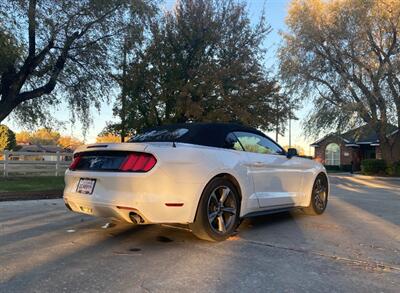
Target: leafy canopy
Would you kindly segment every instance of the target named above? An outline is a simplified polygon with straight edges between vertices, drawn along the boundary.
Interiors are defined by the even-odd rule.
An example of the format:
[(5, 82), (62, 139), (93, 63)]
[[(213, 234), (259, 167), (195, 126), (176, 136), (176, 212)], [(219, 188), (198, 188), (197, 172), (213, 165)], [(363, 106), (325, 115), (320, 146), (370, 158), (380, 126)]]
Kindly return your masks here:
[(18, 144), (28, 144), (51, 145), (55, 145), (59, 146), (63, 148), (74, 149), (83, 144), (83, 142), (76, 138), (69, 136), (63, 136), (57, 131), (45, 128), (41, 128), (33, 132), (23, 131), (16, 133), (16, 140)]
[(262, 45), (270, 31), (263, 15), (256, 25), (251, 25), (246, 5), (241, 2), (226, 0), (221, 1), (205, 0), (185, 0), (177, 2), (174, 10), (154, 19), (149, 29), (146, 42), (139, 47), (132, 48), (131, 53), (137, 57), (128, 65), (126, 78), (121, 80), (122, 94), (115, 106), (115, 114), (121, 118), (121, 123), (111, 125), (105, 130), (114, 134), (126, 128), (131, 133), (142, 128), (169, 123), (193, 121), (231, 121), (240, 122), (267, 130), (271, 130), (279, 119), (283, 121), (290, 111), (290, 100), (281, 94), (277, 81), (268, 77), (268, 73), (263, 64), (263, 57), (265, 50)]
[(303, 97), (312, 97), (314, 101), (314, 107), (307, 121), (307, 128), (314, 133), (335, 128), (342, 130), (352, 127), (357, 124), (382, 121), (398, 124), (400, 115), (400, 54), (398, 36), (400, 25), (400, 2), (389, 0), (331, 0), (327, 1), (319, 0), (293, 0), (290, 7), (287, 22), (289, 32), (283, 34), (284, 43), (279, 53), (281, 77), (285, 81), (287, 86), (293, 89)]
[(400, 135), (388, 137), (388, 124), (400, 125), (400, 45), (399, 41), (400, 23), (400, 1), (390, 0), (292, 0), (287, 19), (288, 32), (283, 34), (284, 42), (279, 52), (281, 77), (287, 87), (292, 89), (295, 94), (303, 98), (311, 97), (315, 105), (305, 122), (305, 130), (311, 134), (334, 130), (343, 131), (355, 126), (366, 123), (376, 130), (379, 136), (384, 158), (389, 161), (400, 160)]
[(112, 57), (119, 44), (121, 35), (128, 26), (135, 32), (133, 42), (140, 41), (143, 23), (142, 19), (151, 13), (153, 6), (153, 0), (82, 0), (78, 1), (72, 0), (10, 0), (0, 2), (0, 122), (12, 113), (17, 120), (30, 126), (45, 123), (53, 118), (52, 111), (56, 105), (60, 105), (71, 112), (72, 118), (79, 118), (86, 127), (90, 121), (90, 110), (92, 106), (99, 108), (101, 102), (108, 99), (114, 84), (110, 74), (115, 70)]

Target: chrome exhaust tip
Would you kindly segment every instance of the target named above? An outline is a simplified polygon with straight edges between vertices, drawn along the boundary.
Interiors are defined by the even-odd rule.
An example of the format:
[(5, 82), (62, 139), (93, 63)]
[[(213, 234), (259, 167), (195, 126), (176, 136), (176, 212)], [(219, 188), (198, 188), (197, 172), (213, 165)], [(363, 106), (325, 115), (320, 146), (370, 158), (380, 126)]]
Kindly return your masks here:
[(128, 214), (130, 215), (129, 216), (133, 224), (143, 224), (145, 222), (143, 218), (139, 215), (136, 213), (132, 212)]

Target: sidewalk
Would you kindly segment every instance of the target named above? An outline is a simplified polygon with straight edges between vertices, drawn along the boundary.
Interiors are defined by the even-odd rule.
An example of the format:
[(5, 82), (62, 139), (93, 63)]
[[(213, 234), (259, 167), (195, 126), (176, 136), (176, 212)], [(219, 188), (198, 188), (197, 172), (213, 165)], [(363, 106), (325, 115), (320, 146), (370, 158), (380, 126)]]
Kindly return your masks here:
[(400, 181), (400, 177), (396, 177), (382, 176), (374, 176), (358, 174), (353, 174), (353, 177), (360, 178), (360, 179), (379, 180), (385, 180), (396, 181)]
[(334, 175), (341, 176), (346, 176), (353, 177), (366, 180), (381, 180), (396, 181), (400, 181), (400, 177), (396, 177), (380, 176), (376, 176), (357, 174), (352, 174), (348, 172), (342, 172), (340, 173), (328, 173), (328, 176), (336, 176)]

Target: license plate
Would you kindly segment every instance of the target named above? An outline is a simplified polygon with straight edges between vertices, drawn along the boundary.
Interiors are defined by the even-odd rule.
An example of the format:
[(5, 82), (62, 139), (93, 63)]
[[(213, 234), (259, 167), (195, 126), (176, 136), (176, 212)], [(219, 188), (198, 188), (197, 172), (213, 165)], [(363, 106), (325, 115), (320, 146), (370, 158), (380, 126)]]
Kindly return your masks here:
[(77, 188), (77, 192), (80, 193), (90, 195), (92, 194), (95, 187), (96, 181), (96, 179), (81, 178), (79, 181)]

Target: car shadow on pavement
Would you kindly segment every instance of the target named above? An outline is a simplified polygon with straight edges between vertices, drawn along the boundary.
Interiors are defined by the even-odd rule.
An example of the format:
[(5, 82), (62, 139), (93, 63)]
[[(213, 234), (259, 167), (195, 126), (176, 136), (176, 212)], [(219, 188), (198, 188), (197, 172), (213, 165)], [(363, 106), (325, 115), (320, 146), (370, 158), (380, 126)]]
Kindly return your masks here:
[[(95, 265), (97, 270), (108, 269), (107, 265), (98, 268), (97, 263), (102, 260), (111, 260), (113, 270), (116, 278), (120, 272), (117, 262), (125, 257), (135, 257), (143, 255), (168, 254), (168, 250), (173, 249), (183, 243), (192, 243), (201, 242), (188, 231), (155, 225), (133, 225), (117, 224), (114, 228), (102, 229), (104, 222), (95, 220), (89, 222), (72, 225), (71, 222), (64, 225), (53, 225), (47, 226), (47, 233), (63, 233), (62, 237), (55, 237), (54, 242), (66, 243), (70, 246), (66, 253), (59, 251), (53, 256), (50, 251), (36, 251), (35, 254), (45, 253), (46, 255), (36, 263), (32, 257), (29, 263), (23, 265), (16, 271), (4, 279), (0, 278), (0, 288), (12, 288), (16, 285), (22, 288), (29, 285), (32, 291), (32, 281), (38, 289), (43, 278), (50, 278), (61, 271), (68, 271), (68, 268), (78, 269), (82, 266), (85, 270)], [(7, 270), (9, 261), (20, 263), (27, 257), (22, 254), (30, 254), (25, 250), (23, 253), (0, 257), (3, 269)], [(41, 232), (32, 232), (29, 236), (40, 236), (34, 240), (36, 245), (43, 247), (50, 242), (46, 239), (41, 243), (40, 238)], [(128, 261), (135, 267), (135, 259), (133, 258)], [(65, 231), (66, 226), (75, 232), (72, 233)], [(18, 239), (9, 239), (9, 243)], [(26, 236), (21, 241), (29, 239)]]

